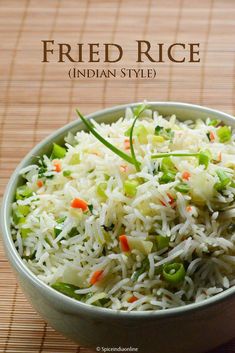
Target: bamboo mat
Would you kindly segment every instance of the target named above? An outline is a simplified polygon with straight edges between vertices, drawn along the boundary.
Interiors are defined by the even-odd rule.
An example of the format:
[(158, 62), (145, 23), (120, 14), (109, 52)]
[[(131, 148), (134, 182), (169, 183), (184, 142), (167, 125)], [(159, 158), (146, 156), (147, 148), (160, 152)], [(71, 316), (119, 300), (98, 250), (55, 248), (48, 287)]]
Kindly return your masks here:
[[(81, 112), (88, 113), (109, 106), (143, 100), (165, 100), (182, 101), (200, 104), (219, 109), (229, 113), (235, 113), (235, 0), (113, 0), (76, 0), (0, 0), (0, 174), (0, 193), (2, 194), (10, 174), (21, 159), (37, 142), (56, 129), (75, 118), (74, 108), (79, 105)], [(136, 39), (146, 39), (153, 43), (201, 42), (201, 62), (197, 64), (175, 64), (167, 62), (157, 65), (157, 79), (139, 79), (119, 80), (121, 79), (69, 80), (66, 73), (68, 64), (41, 64), (41, 43), (42, 39), (53, 39), (60, 42), (80, 43), (97, 42), (115, 42), (127, 47), (127, 56), (122, 65), (132, 67), (133, 44)], [(87, 349), (70, 342), (52, 329), (37, 315), (28, 303), (17, 284), (5, 257), (1, 245), (0, 250), (0, 352), (34, 353), (91, 352)], [(235, 340), (212, 353), (235, 353)], [(107, 67), (100, 63), (98, 68)]]

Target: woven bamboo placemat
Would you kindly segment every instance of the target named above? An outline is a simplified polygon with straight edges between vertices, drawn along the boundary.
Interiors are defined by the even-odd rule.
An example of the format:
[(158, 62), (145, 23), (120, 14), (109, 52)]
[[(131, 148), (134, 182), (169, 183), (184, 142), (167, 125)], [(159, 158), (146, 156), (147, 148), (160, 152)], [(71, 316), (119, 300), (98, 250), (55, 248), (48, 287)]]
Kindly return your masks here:
[[(0, 193), (2, 194), (10, 174), (21, 159), (37, 142), (56, 129), (75, 118), (74, 108), (78, 105), (85, 114), (112, 105), (144, 100), (165, 100), (182, 101), (205, 105), (231, 113), (235, 113), (235, 4), (234, 0), (116, 0), (112, 1), (106, 0), (0, 0), (0, 162)], [(53, 39), (60, 42), (116, 42), (126, 46), (128, 55), (122, 65), (131, 66), (131, 60), (134, 49), (133, 44), (136, 39), (146, 39), (154, 43), (201, 42), (201, 62), (197, 64), (175, 64), (167, 62), (157, 66), (157, 79), (122, 80), (118, 79), (87, 79), (70, 81), (66, 75), (67, 64), (41, 64), (41, 39)], [(0, 250), (0, 352), (35, 353), (92, 352), (67, 340), (47, 325), (33, 310), (22, 293), (8, 264), (1, 245)], [(235, 340), (212, 353), (235, 353)]]

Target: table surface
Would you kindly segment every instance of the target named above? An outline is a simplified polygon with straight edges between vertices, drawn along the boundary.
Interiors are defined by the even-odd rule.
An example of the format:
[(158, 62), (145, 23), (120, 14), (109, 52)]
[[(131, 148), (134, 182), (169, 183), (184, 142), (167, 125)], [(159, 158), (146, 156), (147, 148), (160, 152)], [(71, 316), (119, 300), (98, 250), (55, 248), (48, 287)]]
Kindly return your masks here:
[[(234, 45), (235, 29), (235, 0), (113, 0), (98, 0), (94, 1), (84, 0), (0, 0), (0, 154), (0, 192), (2, 196), (8, 179), (18, 162), (36, 143), (56, 129), (75, 118), (75, 107), (79, 106), (82, 112), (89, 113), (105, 107), (136, 101), (150, 100), (163, 101), (181, 101), (204, 105), (230, 113), (235, 113), (235, 49)], [(167, 61), (160, 64), (145, 63), (141, 67), (156, 67), (157, 77), (153, 79), (96, 79), (70, 80), (67, 75), (67, 71), (71, 65), (65, 63), (41, 64), (42, 54), (41, 40), (45, 39), (71, 43), (106, 42), (115, 42), (124, 46), (126, 56), (120, 65), (139, 68), (137, 64), (133, 65), (134, 46), (137, 39), (146, 39), (156, 46), (160, 42), (168, 44), (179, 42), (200, 42), (201, 63), (174, 64)], [(0, 352), (34, 353), (91, 352), (90, 350), (76, 345), (64, 338), (45, 323), (31, 307), (18, 286), (0, 245)], [(217, 349), (213, 353), (235, 352), (235, 340)], [(111, 68), (111, 65), (99, 63), (98, 68)], [(84, 63), (83, 68), (89, 67)]]

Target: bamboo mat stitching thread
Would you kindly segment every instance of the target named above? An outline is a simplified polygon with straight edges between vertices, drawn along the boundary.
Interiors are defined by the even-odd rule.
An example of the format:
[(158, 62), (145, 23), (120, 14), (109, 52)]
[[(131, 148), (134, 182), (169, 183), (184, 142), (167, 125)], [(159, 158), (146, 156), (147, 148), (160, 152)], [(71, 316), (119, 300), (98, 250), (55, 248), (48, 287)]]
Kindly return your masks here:
[(9, 107), (10, 99), (10, 92), (12, 84), (14, 69), (16, 61), (17, 49), (18, 51), (20, 41), (22, 36), (28, 11), (30, 0), (26, 0), (26, 3), (22, 18), (20, 25), (20, 28), (17, 35), (12, 57), (10, 65), (9, 74), (7, 82), (7, 85), (5, 93), (5, 100), (4, 98), (5, 103), (4, 108), (3, 115), (0, 127), (0, 167), (1, 169), (2, 159), (2, 151), (3, 153), (2, 145), (4, 133), (4, 128), (7, 117)]
[[(152, 0), (149, 0), (148, 3), (146, 14), (144, 22), (143, 33), (143, 39), (145, 39), (148, 32), (148, 24), (151, 16), (151, 12)], [(139, 88), (140, 80), (137, 80), (134, 88), (134, 92), (135, 102), (137, 102), (139, 98), (138, 94), (139, 90)], [(140, 62), (138, 65), (138, 69), (140, 66)]]
[[(44, 63), (42, 70), (40, 81), (39, 91), (38, 98), (38, 106), (37, 113), (35, 119), (34, 127), (33, 132), (33, 147), (36, 143), (37, 139), (37, 134), (39, 123), (40, 115), (41, 111), (42, 99), (43, 88), (45, 79), (46, 71), (46, 64)], [(60, 0), (57, 0), (54, 17), (53, 20), (51, 29), (48, 37), (50, 41), (53, 37), (58, 17), (61, 4)]]
[(16, 303), (17, 297), (18, 285), (16, 282), (15, 287), (12, 302), (12, 307), (10, 313), (10, 319), (9, 326), (7, 334), (5, 343), (4, 352), (6, 352), (8, 348), (8, 346), (10, 339), (12, 331), (12, 327), (14, 318), (14, 315)]
[(211, 31), (213, 15), (214, 1), (215, 0), (211, 0), (210, 5), (209, 13), (208, 18), (208, 23), (206, 31), (205, 39), (204, 54), (204, 58), (202, 61), (201, 77), (200, 92), (200, 104), (202, 105), (204, 100), (204, 96), (205, 78), (205, 67), (207, 56), (209, 39)]
[[(87, 23), (90, 6), (90, 0), (87, 0), (86, 3), (85, 13), (84, 14), (82, 23), (81, 30), (79, 34), (78, 42), (82, 42), (86, 27)], [(71, 119), (72, 121), (73, 105), (73, 92), (75, 85), (76, 80), (72, 78), (71, 83), (69, 95), (69, 111), (66, 121), (68, 124)]]
[[(120, 13), (121, 8), (122, 0), (119, 0), (118, 2), (115, 19), (114, 22), (111, 33), (111, 43), (113, 43), (115, 39), (115, 36), (118, 24)], [(104, 80), (102, 95), (102, 108), (105, 108), (106, 105), (105, 100), (107, 92), (107, 80)], [(108, 69), (110, 65), (108, 63), (107, 68)]]
[[(184, 0), (180, 0), (179, 8), (177, 16), (176, 25), (176, 30), (175, 28), (173, 43), (176, 43), (177, 41), (178, 36), (180, 28), (180, 24), (182, 15)], [(167, 91), (168, 91), (167, 98), (168, 102), (171, 98), (172, 85), (173, 75), (173, 66), (171, 63), (169, 70), (168, 88)]]

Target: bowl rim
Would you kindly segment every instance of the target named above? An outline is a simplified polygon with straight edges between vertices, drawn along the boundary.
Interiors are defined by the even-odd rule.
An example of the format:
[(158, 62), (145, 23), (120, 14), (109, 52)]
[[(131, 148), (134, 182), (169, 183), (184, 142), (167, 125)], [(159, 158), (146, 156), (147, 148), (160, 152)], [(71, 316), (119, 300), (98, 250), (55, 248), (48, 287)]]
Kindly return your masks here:
[[(0, 220), (2, 233), (3, 243), (5, 247), (5, 251), (11, 264), (17, 272), (21, 274), (29, 282), (40, 290), (45, 292), (52, 303), (55, 302), (62, 305), (65, 311), (69, 311), (74, 314), (81, 313), (92, 315), (102, 315), (107, 318), (117, 316), (124, 319), (161, 318), (165, 318), (185, 315), (186, 313), (190, 314), (196, 311), (202, 310), (219, 303), (221, 303), (230, 298), (235, 296), (235, 286), (231, 287), (216, 295), (200, 302), (188, 304), (178, 307), (161, 310), (143, 311), (133, 311), (129, 312), (122, 310), (116, 310), (108, 308), (98, 307), (78, 301), (63, 294), (55, 290), (43, 282), (26, 266), (15, 247), (11, 236), (10, 225), (8, 227), (8, 214), (11, 204), (12, 186), (19, 176), (19, 172), (30, 160), (37, 151), (47, 144), (51, 143), (62, 135), (66, 133), (66, 131), (81, 125), (81, 121), (75, 120), (58, 129), (38, 143), (30, 150), (17, 166), (10, 178), (5, 190), (2, 203)], [(171, 108), (175, 107), (179, 109), (197, 111), (214, 115), (218, 115), (233, 124), (235, 124), (234, 118), (230, 115), (221, 111), (198, 105), (183, 102), (152, 101), (147, 103), (147, 105), (157, 110), (157, 107), (167, 107)], [(85, 116), (89, 119), (95, 119), (103, 115), (108, 114), (117, 113), (124, 110), (129, 107), (132, 108), (141, 105), (142, 101), (134, 103), (119, 105), (96, 111)]]

